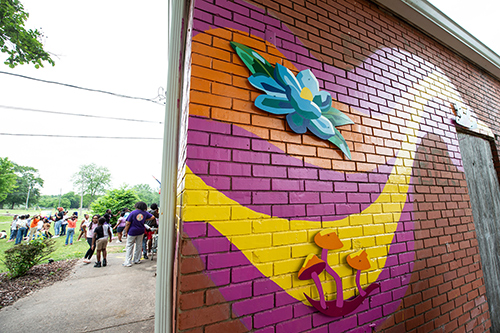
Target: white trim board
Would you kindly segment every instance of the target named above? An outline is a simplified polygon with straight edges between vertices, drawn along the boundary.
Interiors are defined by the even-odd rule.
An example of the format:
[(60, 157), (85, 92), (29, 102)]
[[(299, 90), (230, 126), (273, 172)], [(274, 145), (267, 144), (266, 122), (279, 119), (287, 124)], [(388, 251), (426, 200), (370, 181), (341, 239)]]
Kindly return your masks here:
[(494, 76), (500, 80), (500, 56), (493, 51), (439, 10), (427, 1), (423, 0), (370, 0), (378, 4), (414, 25), (446, 46), (452, 49)]

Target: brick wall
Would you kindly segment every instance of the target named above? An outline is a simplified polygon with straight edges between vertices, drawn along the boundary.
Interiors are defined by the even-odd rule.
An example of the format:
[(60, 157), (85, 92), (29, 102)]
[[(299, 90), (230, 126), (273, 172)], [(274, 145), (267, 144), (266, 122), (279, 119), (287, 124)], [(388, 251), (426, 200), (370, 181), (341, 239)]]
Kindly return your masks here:
[[(453, 117), (451, 103), (458, 102), (469, 106), (483, 125), (498, 134), (499, 82), (418, 31), (367, 1), (196, 1), (194, 9), (190, 105), (186, 174), (182, 207), (182, 236), (180, 249), (177, 327), (179, 332), (331, 332), (358, 331), (417, 332), (488, 331), (490, 324), (481, 265)], [(308, 132), (301, 134), (293, 133), (284, 116), (262, 111), (253, 104), (262, 92), (251, 86), (248, 79), (251, 74), (230, 45), (231, 40), (254, 49), (272, 64), (279, 63), (295, 73), (309, 68), (317, 78), (321, 90), (331, 93), (333, 106), (348, 116), (355, 124), (338, 127), (352, 154), (351, 161), (334, 145)], [(356, 271), (347, 265), (346, 257), (355, 251), (365, 250), (371, 258), (371, 268), (360, 274), (361, 286), (378, 285), (376, 289), (354, 310), (342, 316), (328, 316), (310, 306), (304, 295), (319, 299), (317, 286), (311, 281), (298, 280), (297, 274), (308, 254), (321, 255), (321, 250), (313, 241), (315, 234), (324, 229), (334, 230), (343, 242), (343, 248), (328, 253), (327, 263), (341, 277), (344, 300), (360, 295), (355, 280)], [(328, 302), (339, 297), (334, 278), (323, 272), (319, 277)]]

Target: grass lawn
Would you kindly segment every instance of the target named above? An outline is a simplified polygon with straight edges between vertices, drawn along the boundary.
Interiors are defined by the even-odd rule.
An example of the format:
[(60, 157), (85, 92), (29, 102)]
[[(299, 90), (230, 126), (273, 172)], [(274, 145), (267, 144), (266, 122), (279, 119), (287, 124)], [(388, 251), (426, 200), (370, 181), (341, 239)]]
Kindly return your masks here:
[[(81, 220), (78, 220), (77, 226), (72, 246), (64, 246), (66, 236), (62, 236), (57, 238), (52, 238), (55, 242), (55, 250), (50, 257), (56, 261), (77, 258), (82, 258), (88, 249), (88, 245), (84, 236), (79, 243), (77, 240), (80, 231), (78, 230)], [(14, 242), (8, 242), (4, 239), (0, 241), (0, 272), (5, 272), (6, 268), (2, 261), (4, 257), (4, 251), (14, 246)], [(10, 225), (12, 220), (11, 216), (0, 216), (0, 230), (6, 230), (9, 238), (10, 235)], [(116, 244), (117, 243), (108, 244), (108, 253), (122, 252), (125, 246), (125, 242)], [(54, 235), (53, 227), (53, 223), (52, 223), (50, 232)], [(34, 212), (27, 212), (31, 214)]]

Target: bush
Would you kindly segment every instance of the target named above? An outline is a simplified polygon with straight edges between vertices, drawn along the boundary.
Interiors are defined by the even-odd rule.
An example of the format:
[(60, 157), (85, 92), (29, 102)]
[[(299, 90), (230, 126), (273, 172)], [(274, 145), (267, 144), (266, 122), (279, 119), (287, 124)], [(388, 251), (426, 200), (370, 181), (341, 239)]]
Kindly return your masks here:
[[(111, 209), (112, 213), (115, 214), (119, 213), (123, 208), (128, 208), (133, 211), (135, 203), (139, 201), (137, 194), (133, 190), (129, 189), (122, 188), (108, 191), (106, 195), (102, 196), (92, 203), (91, 208), (92, 214), (104, 215), (107, 209)], [(116, 222), (117, 218), (115, 217), (111, 220), (113, 225)]]
[(21, 243), (5, 251), (5, 257), (2, 261), (9, 271), (9, 277), (12, 279), (25, 275), (30, 268), (38, 264), (49, 257), (51, 253), (55, 250), (54, 246), (55, 242), (49, 239), (43, 240), (39, 238), (28, 243)]

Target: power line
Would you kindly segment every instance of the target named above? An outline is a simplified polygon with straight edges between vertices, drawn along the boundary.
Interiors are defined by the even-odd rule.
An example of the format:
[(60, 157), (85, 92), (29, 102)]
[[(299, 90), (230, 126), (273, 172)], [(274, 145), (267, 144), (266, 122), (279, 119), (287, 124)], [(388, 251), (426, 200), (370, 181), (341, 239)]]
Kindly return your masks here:
[[(97, 92), (107, 94), (118, 97), (133, 99), (146, 101), (151, 102), (164, 106), (165, 104), (159, 101), (155, 101), (156, 97), (162, 100), (166, 98), (159, 93), (155, 98), (151, 99), (126, 95), (119, 94), (102, 90), (87, 88), (69, 84), (59, 82), (40, 79), (18, 74), (1, 71), (0, 70), (0, 74), (4, 74), (18, 77), (46, 83), (54, 84), (72, 88), (84, 90), (93, 92)], [(163, 91), (163, 88), (158, 89)]]
[(74, 116), (86, 117), (95, 118), (107, 119), (116, 120), (128, 121), (139, 122), (145, 122), (149, 123), (162, 124), (163, 122), (144, 120), (126, 118), (122, 118), (102, 116), (85, 114), (79, 114), (63, 112), (53, 111), (47, 110), (35, 109), (19, 107), (0, 105), (0, 108), (17, 110), (22, 111), (26, 111), (44, 113), (63, 115)]
[(71, 138), (94, 139), (107, 139), (140, 140), (163, 140), (163, 138), (145, 137), (120, 137), (98, 136), (81, 136), (63, 135), (39, 134), (35, 134), (13, 133), (0, 133), (0, 136), (13, 136), (36, 137), (50, 137), (67, 138)]

